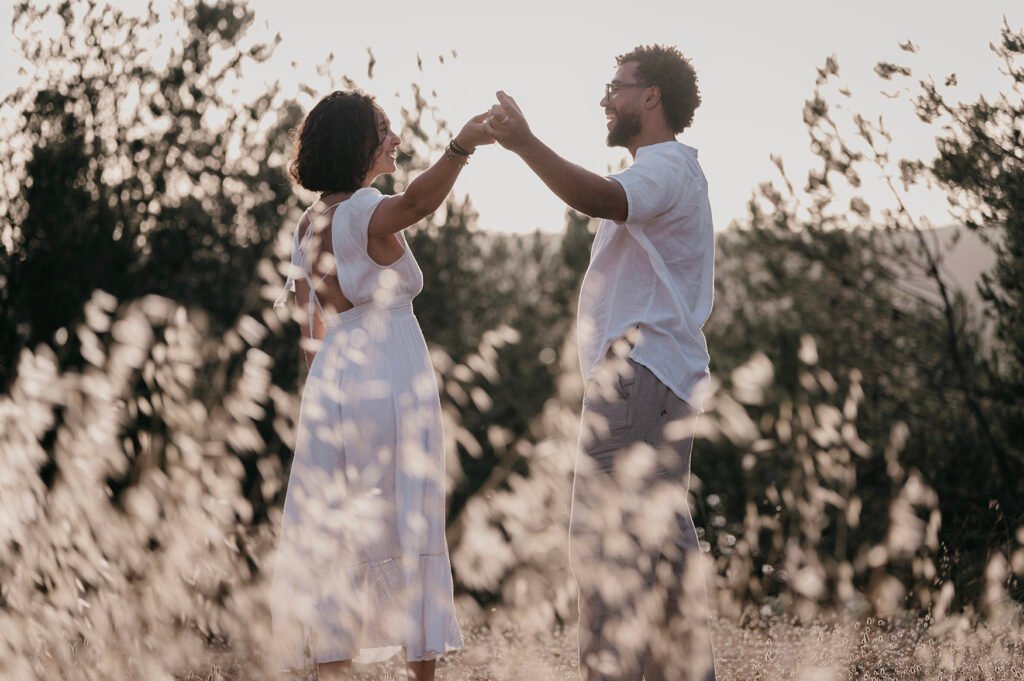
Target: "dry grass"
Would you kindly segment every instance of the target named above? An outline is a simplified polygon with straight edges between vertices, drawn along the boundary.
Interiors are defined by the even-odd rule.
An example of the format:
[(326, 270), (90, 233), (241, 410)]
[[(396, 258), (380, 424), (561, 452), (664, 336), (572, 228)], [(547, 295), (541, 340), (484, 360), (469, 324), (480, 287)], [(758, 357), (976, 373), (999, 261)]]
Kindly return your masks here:
[[(735, 622), (716, 621), (712, 627), (719, 681), (761, 680), (844, 681), (875, 679), (928, 680), (976, 679), (998, 681), (1024, 678), (1024, 639), (1019, 628), (974, 627), (959, 621), (943, 627), (930, 626), (926, 621), (882, 622), (875, 620), (841, 623), (822, 620), (806, 625), (779, 620), (756, 628), (741, 628)], [(467, 650), (445, 660), (440, 677), (449, 681), (529, 681), (537, 679), (577, 681), (575, 632), (572, 628), (557, 630), (549, 636), (524, 636), (514, 624), (505, 620), (504, 625), (476, 627), (467, 640)]]
[[(245, 458), (258, 466), (265, 496), (273, 496), (286, 482), (276, 456), (266, 456), (258, 424), (273, 405), (276, 429), (286, 443), (294, 440), (296, 398), (271, 383), (273, 360), (259, 345), (285, 321), (269, 308), (261, 319), (245, 318), (222, 338), (209, 338), (200, 321), (168, 300), (149, 298), (124, 305), (102, 293), (87, 305), (86, 324), (77, 330), (86, 367), (62, 372), (51, 351), (23, 352), (16, 383), (0, 404), (0, 678), (21, 681), (40, 679), (276, 679), (263, 657), (273, 639), (264, 595), (279, 517), (259, 528), (251, 528), (252, 507), (242, 492)], [(732, 390), (715, 392), (697, 436), (728, 441), (745, 451), (744, 471), (754, 482), (764, 462), (785, 460), (792, 474), (759, 491), (771, 505), (750, 504), (745, 518), (710, 519), (716, 534), (707, 536), (705, 571), (717, 617), (714, 636), (721, 679), (1024, 679), (1024, 635), (1017, 606), (1007, 598), (1006, 582), (1024, 571), (1024, 531), (1009, 548), (995, 550), (985, 574), (984, 601), (978, 611), (950, 612), (955, 595), (949, 582), (936, 579), (937, 497), (916, 471), (902, 468), (898, 454), (908, 433), (897, 423), (886, 451), (874, 453), (857, 435), (857, 411), (863, 393), (855, 373), (846, 392), (819, 366), (812, 338), (800, 349), (805, 393), (767, 418), (750, 415), (774, 377), (766, 357), (755, 356), (732, 376)], [(532, 440), (505, 442), (503, 451), (529, 459), (528, 477), (502, 464), (448, 533), (457, 580), (467, 588), (500, 594), (504, 609), (483, 613), (462, 602), (468, 647), (441, 663), (441, 679), (576, 679), (575, 632), (560, 625), (574, 621), (575, 593), (565, 560), (569, 495), (581, 387), (571, 350), (566, 352), (557, 391), (531, 427)], [(857, 461), (882, 455), (894, 490), (886, 535), (876, 544), (820, 551), (823, 536), (855, 528), (859, 518)], [(514, 331), (489, 334), (466, 366), (437, 361), (440, 385), (466, 393), (487, 385), (502, 343), (515, 342)], [(471, 436), (461, 427), (459, 409), (446, 410), (448, 447)], [(213, 403), (201, 399), (210, 375), (223, 397)], [(361, 669), (362, 678), (387, 678), (388, 668)], [(768, 564), (777, 574), (770, 593), (761, 579)], [(903, 619), (906, 608), (931, 614), (925, 621)], [(128, 478), (128, 485), (116, 495), (110, 481)], [(229, 360), (242, 363), (239, 373), (222, 370)], [(463, 474), (453, 459), (448, 472), (454, 481)]]
[[(852, 681), (856, 680), (947, 681), (1012, 681), (1024, 679), (1024, 640), (1018, 627), (973, 626), (966, 620), (955, 619), (940, 627), (923, 620), (884, 621), (872, 618), (850, 622), (829, 621), (824, 615), (820, 621), (806, 624), (777, 620), (754, 627), (740, 627), (734, 622), (714, 621), (713, 630), (718, 681)], [(559, 627), (544, 635), (526, 633), (505, 610), (489, 613), (489, 621), (466, 628), (466, 648), (441, 659), (438, 666), (438, 681), (578, 681), (575, 627)], [(397, 657), (388, 663), (358, 667), (353, 681), (402, 679), (402, 661)], [(243, 665), (235, 664), (210, 672), (181, 676), (183, 680), (238, 681), (249, 678)]]

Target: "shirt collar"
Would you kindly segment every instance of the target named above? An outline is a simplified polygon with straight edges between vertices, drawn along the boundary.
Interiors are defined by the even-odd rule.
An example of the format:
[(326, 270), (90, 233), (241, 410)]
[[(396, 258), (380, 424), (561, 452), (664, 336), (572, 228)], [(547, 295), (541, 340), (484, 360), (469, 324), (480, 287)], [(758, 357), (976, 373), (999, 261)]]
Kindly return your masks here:
[(680, 148), (687, 153), (695, 158), (697, 157), (698, 151), (697, 149), (684, 144), (676, 140), (667, 140), (667, 141), (646, 145), (638, 148), (636, 152), (636, 158), (640, 158), (642, 155), (655, 152), (662, 149), (668, 149), (674, 147)]

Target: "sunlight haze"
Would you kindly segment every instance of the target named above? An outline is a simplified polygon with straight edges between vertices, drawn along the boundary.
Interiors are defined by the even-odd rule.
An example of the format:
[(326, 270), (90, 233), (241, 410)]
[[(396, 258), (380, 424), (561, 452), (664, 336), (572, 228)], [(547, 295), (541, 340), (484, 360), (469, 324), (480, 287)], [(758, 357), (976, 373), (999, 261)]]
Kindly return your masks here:
[[(883, 98), (879, 90), (896, 91), (897, 85), (880, 81), (872, 70), (880, 59), (913, 66), (915, 80), (932, 75), (939, 81), (956, 71), (963, 100), (996, 90), (999, 64), (986, 45), (997, 39), (1004, 15), (1013, 26), (1024, 20), (1024, 5), (1008, 2), (951, 3), (874, 1), (840, 6), (809, 2), (733, 3), (638, 2), (630, 6), (588, 2), (520, 2), (515, 6), (461, 2), (415, 3), (283, 2), (253, 0), (255, 37), (268, 38), (280, 32), (282, 41), (270, 63), (251, 76), (253, 92), (280, 78), (288, 95), (304, 84), (319, 92), (329, 85), (316, 71), (333, 52), (333, 76), (347, 76), (376, 96), (397, 123), (399, 95), (407, 97), (413, 82), (435, 93), (440, 112), (453, 129), (494, 103), (494, 92), (502, 88), (517, 100), (536, 134), (559, 154), (598, 173), (617, 170), (629, 154), (605, 147), (605, 120), (599, 104), (603, 86), (615, 70), (614, 56), (642, 43), (676, 44), (695, 64), (703, 99), (693, 126), (678, 139), (697, 148), (709, 185), (717, 229), (745, 216), (747, 200), (759, 182), (779, 179), (769, 156), (780, 155), (798, 192), (813, 161), (802, 117), (803, 102), (812, 95), (816, 71), (830, 54), (838, 58), (841, 77), (854, 95), (847, 103), (871, 119), (883, 113), (896, 139), (896, 154), (928, 157), (932, 150), (928, 131), (914, 120), (908, 101)], [(514, 155), (495, 147), (480, 150), (455, 189), (470, 196), (480, 215), (480, 228), (512, 232), (561, 230), (566, 209)], [(939, 224), (949, 223), (943, 195), (921, 193), (914, 196), (910, 208)], [(0, 90), (7, 91), (17, 82), (14, 54), (6, 53), (0, 71)], [(884, 192), (868, 180), (862, 192), (870, 204), (885, 204)], [(901, 51), (897, 45), (910, 39), (920, 49), (916, 55)], [(367, 77), (367, 47), (376, 59), (373, 79)], [(0, 19), (9, 31), (11, 6), (6, 4)], [(121, 2), (127, 10), (142, 3)]]

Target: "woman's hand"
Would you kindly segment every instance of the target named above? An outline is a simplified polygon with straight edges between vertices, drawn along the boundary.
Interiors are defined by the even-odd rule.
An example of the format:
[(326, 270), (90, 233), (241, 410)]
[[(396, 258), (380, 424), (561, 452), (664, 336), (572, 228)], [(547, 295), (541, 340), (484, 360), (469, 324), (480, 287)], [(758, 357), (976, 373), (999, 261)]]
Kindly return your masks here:
[(494, 139), (485, 128), (485, 124), (491, 113), (488, 112), (472, 117), (464, 126), (455, 139), (458, 145), (462, 147), (467, 151), (471, 153), (479, 146), (490, 144), (494, 143)]
[[(384, 237), (402, 230), (436, 211), (449, 194), (462, 167), (466, 165), (465, 158), (457, 158), (446, 152), (444, 156), (410, 182), (404, 193), (384, 198), (373, 212), (367, 229), (369, 237)], [(494, 139), (485, 129), (489, 112), (472, 117), (453, 140), (461, 150), (453, 153), (463, 156), (462, 151), (472, 153), (479, 146), (494, 143)]]

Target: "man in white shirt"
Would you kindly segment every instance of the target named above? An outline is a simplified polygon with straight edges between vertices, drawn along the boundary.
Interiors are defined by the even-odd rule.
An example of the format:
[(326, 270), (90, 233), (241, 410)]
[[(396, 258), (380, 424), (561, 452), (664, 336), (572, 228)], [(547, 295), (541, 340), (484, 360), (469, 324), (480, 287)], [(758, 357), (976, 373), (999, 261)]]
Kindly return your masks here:
[(570, 558), (580, 593), (580, 668), (585, 680), (715, 679), (715, 675), (698, 541), (687, 503), (693, 425), (708, 378), (708, 354), (702, 328), (712, 309), (714, 237), (706, 182), (694, 149), (675, 140), (690, 124), (700, 99), (693, 66), (675, 47), (641, 46), (617, 58), (618, 68), (601, 101), (608, 120), (608, 145), (626, 147), (635, 161), (628, 169), (606, 178), (566, 161), (533, 135), (520, 108), (501, 91), (486, 128), (502, 146), (518, 154), (551, 190), (576, 210), (601, 220), (580, 294), (578, 336), (581, 367), (586, 383), (570, 528)]

